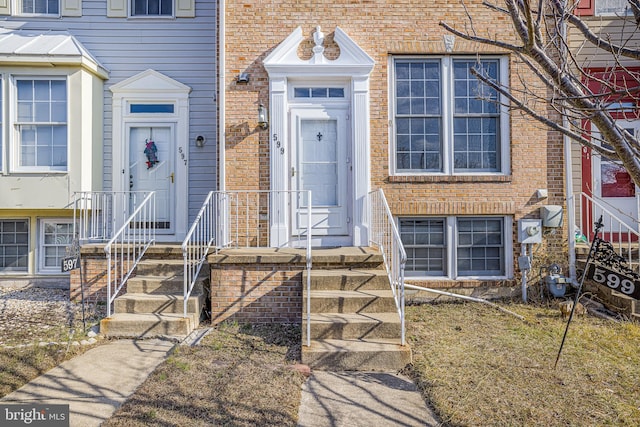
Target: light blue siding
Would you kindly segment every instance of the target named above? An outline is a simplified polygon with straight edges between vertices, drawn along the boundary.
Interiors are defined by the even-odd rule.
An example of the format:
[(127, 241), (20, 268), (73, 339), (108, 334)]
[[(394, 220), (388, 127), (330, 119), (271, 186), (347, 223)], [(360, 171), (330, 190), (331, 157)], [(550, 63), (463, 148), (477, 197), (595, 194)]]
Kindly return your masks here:
[[(208, 191), (217, 189), (217, 116), (216, 87), (217, 2), (212, 0), (196, 0), (196, 18), (161, 19), (111, 18), (106, 17), (106, 0), (83, 0), (83, 13), (82, 17), (49, 19), (43, 18), (33, 19), (17, 17), (6, 17), (5, 23), (28, 30), (66, 30), (78, 39), (109, 72), (110, 79), (105, 82), (104, 97), (104, 189), (110, 191), (112, 178), (112, 123), (111, 86), (148, 69), (153, 69), (192, 88), (190, 95), (189, 160), (189, 223), (193, 220)], [(208, 141), (204, 148), (196, 148), (194, 142), (196, 135), (204, 135)]]

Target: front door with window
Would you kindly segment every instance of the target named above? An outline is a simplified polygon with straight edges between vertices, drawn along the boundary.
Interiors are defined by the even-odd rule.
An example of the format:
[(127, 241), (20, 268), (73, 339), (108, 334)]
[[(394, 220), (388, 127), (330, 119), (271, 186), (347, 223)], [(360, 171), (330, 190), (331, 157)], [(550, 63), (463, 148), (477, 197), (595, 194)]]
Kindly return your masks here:
[[(320, 109), (293, 109), (292, 132), (294, 143), (291, 170), (291, 189), (296, 190), (310, 190), (312, 203), (311, 220), (314, 236), (321, 236), (322, 244), (340, 244), (340, 237), (347, 238), (350, 234), (350, 189), (349, 170), (351, 162), (348, 145), (346, 110), (336, 109), (332, 110)], [(293, 208), (294, 230), (305, 226), (307, 222), (307, 204), (305, 199), (301, 197)]]
[(175, 151), (173, 147), (173, 127), (164, 125), (134, 125), (128, 127), (129, 164), (128, 171), (130, 198), (129, 212), (133, 211), (143, 198), (140, 192), (148, 192), (155, 191), (155, 219), (151, 225), (156, 228), (156, 233), (165, 234), (170, 234), (174, 233), (175, 202), (174, 185), (176, 177), (172, 155)]

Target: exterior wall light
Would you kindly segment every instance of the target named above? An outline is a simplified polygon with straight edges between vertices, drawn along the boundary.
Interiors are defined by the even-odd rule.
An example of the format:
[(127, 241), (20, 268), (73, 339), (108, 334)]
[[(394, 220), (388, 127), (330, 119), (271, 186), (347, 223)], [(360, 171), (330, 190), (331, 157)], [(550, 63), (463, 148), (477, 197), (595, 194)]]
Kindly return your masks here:
[(198, 135), (195, 140), (195, 143), (196, 147), (202, 147), (205, 145), (206, 141), (205, 137), (201, 135)]
[(263, 129), (267, 129), (269, 125), (267, 115), (267, 110), (265, 106), (261, 104), (259, 104), (258, 109), (258, 126)]

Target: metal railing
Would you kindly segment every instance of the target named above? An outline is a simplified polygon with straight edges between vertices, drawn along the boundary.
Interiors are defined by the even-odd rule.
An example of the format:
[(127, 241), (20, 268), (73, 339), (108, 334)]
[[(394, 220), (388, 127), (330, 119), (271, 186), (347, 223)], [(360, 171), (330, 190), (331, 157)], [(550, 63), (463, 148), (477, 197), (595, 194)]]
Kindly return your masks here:
[(151, 192), (141, 201), (108, 242), (104, 248), (107, 258), (107, 317), (111, 317), (111, 305), (133, 272), (149, 246), (155, 242), (155, 192)]
[(369, 193), (369, 210), (371, 217), (371, 221), (370, 244), (378, 246), (382, 253), (385, 266), (395, 301), (397, 310), (400, 317), (401, 329), (401, 344), (405, 345), (406, 341), (405, 334), (405, 298), (404, 275), (407, 258), (397, 227), (392, 215), (382, 188)]
[[(581, 193), (579, 202), (579, 206), (576, 210), (579, 216), (578, 227), (585, 237), (590, 241), (593, 239), (593, 225), (602, 215), (603, 228), (601, 232), (601, 237), (612, 244), (615, 250), (618, 254), (626, 259), (630, 267), (639, 272), (640, 266), (640, 252), (639, 248), (640, 240), (640, 234), (637, 219), (630, 218), (624, 219), (624, 213), (617, 213), (612, 212), (615, 208), (585, 193)], [(628, 225), (635, 222), (635, 227)]]
[(310, 273), (312, 266), (311, 239), (311, 191), (302, 191), (240, 190), (236, 191), (214, 191), (209, 193), (182, 244), (182, 250), (184, 262), (184, 316), (187, 317), (187, 303), (209, 251), (212, 247), (217, 251), (226, 248), (300, 247), (306, 250), (307, 289), (310, 289)]
[(185, 318), (187, 317), (188, 305), (188, 300), (197, 281), (198, 276), (205, 261), (208, 253), (216, 238), (217, 231), (215, 227), (222, 225), (219, 221), (214, 221), (216, 215), (220, 210), (218, 204), (219, 198), (214, 196), (215, 192), (209, 192), (202, 206), (184, 240), (181, 246), (184, 264), (183, 309)]
[(105, 242), (111, 239), (115, 233), (126, 221), (131, 211), (135, 210), (150, 193), (146, 192), (103, 191), (74, 192), (73, 199), (75, 235), (81, 243)]
[(303, 248), (310, 245), (310, 221), (305, 221), (304, 217), (311, 218), (311, 191), (246, 190), (214, 192), (215, 203), (217, 211), (215, 217), (217, 224), (215, 245), (216, 250), (233, 247), (238, 248), (297, 247)]

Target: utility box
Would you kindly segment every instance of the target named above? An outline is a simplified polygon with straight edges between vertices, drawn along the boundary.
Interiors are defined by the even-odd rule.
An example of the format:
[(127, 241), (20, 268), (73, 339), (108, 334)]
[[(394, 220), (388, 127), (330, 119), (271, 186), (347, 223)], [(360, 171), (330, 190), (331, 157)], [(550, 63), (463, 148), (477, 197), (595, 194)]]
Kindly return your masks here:
[(563, 211), (562, 206), (554, 205), (545, 205), (540, 208), (540, 215), (542, 219), (542, 226), (546, 227), (555, 228), (561, 227), (563, 223)]
[(518, 242), (527, 244), (540, 243), (542, 242), (542, 221), (539, 219), (522, 219), (518, 221)]

